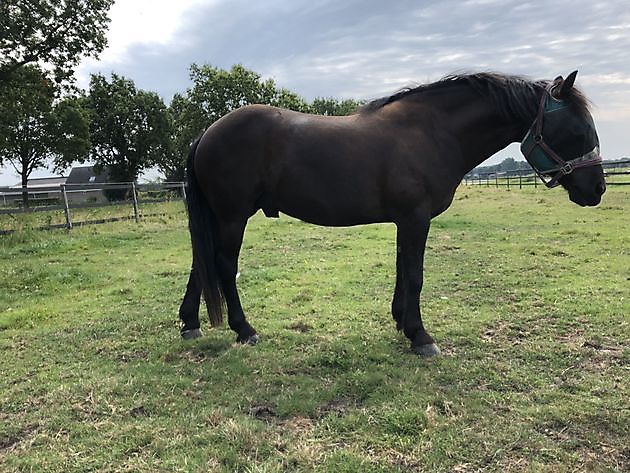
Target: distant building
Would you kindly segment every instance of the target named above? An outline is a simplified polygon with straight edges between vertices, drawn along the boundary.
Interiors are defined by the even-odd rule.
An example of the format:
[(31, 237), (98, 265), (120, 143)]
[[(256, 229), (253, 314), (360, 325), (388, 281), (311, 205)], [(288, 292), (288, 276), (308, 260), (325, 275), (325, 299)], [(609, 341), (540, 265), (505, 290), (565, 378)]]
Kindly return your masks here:
[[(91, 202), (104, 203), (108, 200), (102, 188), (98, 188), (98, 184), (106, 183), (109, 176), (109, 171), (105, 168), (100, 173), (96, 173), (93, 166), (73, 167), (65, 183), (69, 202), (74, 204), (78, 203)], [(94, 189), (86, 189), (85, 185), (95, 184)], [(80, 185), (82, 189), (77, 189)]]
[[(28, 194), (29, 201), (31, 201), (33, 205), (37, 205), (37, 201), (47, 201), (61, 199), (61, 185), (66, 183), (67, 177), (61, 176), (53, 176), (49, 177), (31, 178), (27, 180)], [(20, 202), (22, 199), (21, 182), (8, 188), (4, 188), (2, 194), (2, 203), (5, 205), (11, 205)]]

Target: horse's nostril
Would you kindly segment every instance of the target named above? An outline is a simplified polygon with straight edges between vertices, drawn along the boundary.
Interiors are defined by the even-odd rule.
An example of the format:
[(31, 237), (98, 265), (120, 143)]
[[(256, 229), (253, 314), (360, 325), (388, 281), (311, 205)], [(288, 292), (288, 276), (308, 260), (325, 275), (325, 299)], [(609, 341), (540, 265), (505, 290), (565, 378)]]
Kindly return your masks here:
[(599, 184), (598, 183), (597, 190), (600, 196), (604, 194), (606, 190), (606, 186), (604, 182), (603, 182)]

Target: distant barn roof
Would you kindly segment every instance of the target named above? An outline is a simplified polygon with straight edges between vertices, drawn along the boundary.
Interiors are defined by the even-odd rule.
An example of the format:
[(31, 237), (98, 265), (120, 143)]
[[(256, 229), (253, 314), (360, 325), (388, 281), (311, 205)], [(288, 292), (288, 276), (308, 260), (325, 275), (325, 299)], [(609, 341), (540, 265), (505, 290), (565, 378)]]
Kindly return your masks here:
[(99, 174), (96, 173), (93, 166), (83, 166), (81, 167), (74, 167), (71, 171), (67, 179), (66, 184), (75, 184), (98, 183), (105, 183), (107, 180), (109, 174), (106, 168), (102, 170)]

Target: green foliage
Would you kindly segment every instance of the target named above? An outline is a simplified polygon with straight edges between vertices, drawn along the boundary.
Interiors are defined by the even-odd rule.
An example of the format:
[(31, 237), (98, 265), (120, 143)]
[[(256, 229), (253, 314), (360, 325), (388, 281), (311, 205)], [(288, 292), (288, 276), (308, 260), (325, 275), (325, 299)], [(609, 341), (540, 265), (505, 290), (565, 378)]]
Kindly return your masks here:
[(162, 161), (165, 155), (169, 153), (171, 129), (166, 107), (161, 98), (155, 93), (136, 89), (135, 84), (129, 79), (113, 74), (110, 81), (100, 74), (91, 76), (89, 93), (86, 99), (86, 107), (90, 113), (90, 133), (92, 145), (92, 157), (97, 165), (109, 169), (110, 180), (116, 182), (127, 182), (134, 181), (142, 170)]
[(74, 161), (83, 161), (90, 149), (91, 145), (89, 138), (89, 112), (84, 108), (85, 101), (83, 97), (66, 97), (57, 104), (53, 111), (53, 125), (52, 134), (56, 140), (56, 147), (57, 155), (54, 163), (56, 168), (61, 169), (66, 167)]
[(310, 112), (316, 114), (328, 116), (345, 116), (353, 113), (364, 103), (353, 99), (348, 99), (340, 100), (333, 98), (316, 98), (310, 106)]
[(241, 254), (239, 286), (245, 311), (263, 339), (257, 347), (237, 346), (229, 328), (210, 329), (201, 309), (203, 338), (185, 344), (178, 339), (177, 311), (190, 269), (190, 243), (182, 204), (172, 217), (80, 228), (71, 231), (18, 233), (0, 238), (0, 470), (62, 472), (98, 471), (273, 472), (605, 472), (628, 471), (630, 433), (628, 367), (630, 353), (628, 279), (630, 232), (628, 187), (610, 187), (600, 207), (584, 209), (572, 204), (561, 190), (531, 189), (516, 191), (471, 187), (459, 189), (450, 210), (433, 221), (425, 263), (424, 322), (441, 347), (444, 356), (424, 361), (411, 353), (404, 335), (396, 334), (389, 310), (394, 282), (395, 234), (393, 224), (331, 229), (307, 225), (283, 215), (278, 221), (255, 215), (248, 225)]
[(272, 79), (263, 80), (260, 74), (247, 69), (241, 65), (235, 65), (228, 71), (208, 65), (202, 65), (192, 64), (191, 69), (191, 77), (194, 86), (188, 91), (188, 99), (202, 110), (208, 126), (229, 112), (245, 105), (254, 104), (265, 104), (298, 110), (307, 110), (307, 106), (304, 101), (295, 94), (285, 89), (278, 88)]
[[(9, 162), (21, 177), (22, 186), (26, 185), (27, 179), (35, 169), (46, 166), (51, 158), (58, 164), (84, 158), (89, 147), (89, 141), (86, 117), (78, 105), (77, 99), (67, 98), (55, 104), (56, 88), (46, 74), (38, 68), (30, 65), (21, 68), (13, 73), (11, 80), (0, 84), (0, 165), (4, 159)], [(28, 195), (24, 193), (24, 205), (28, 205)]]
[(208, 125), (200, 108), (190, 101), (189, 97), (179, 94), (175, 94), (168, 108), (168, 115), (171, 126), (170, 146), (168, 151), (157, 164), (158, 168), (165, 176), (167, 181), (183, 181), (185, 178), (185, 171), (186, 157), (191, 144), (202, 132)]
[(26, 64), (38, 63), (52, 65), (56, 81), (60, 82), (68, 79), (72, 76), (73, 70), (82, 57), (90, 56), (95, 57), (103, 50), (106, 44), (105, 32), (109, 22), (108, 12), (114, 0), (1, 0), (0, 6), (0, 83), (8, 81), (13, 73)]

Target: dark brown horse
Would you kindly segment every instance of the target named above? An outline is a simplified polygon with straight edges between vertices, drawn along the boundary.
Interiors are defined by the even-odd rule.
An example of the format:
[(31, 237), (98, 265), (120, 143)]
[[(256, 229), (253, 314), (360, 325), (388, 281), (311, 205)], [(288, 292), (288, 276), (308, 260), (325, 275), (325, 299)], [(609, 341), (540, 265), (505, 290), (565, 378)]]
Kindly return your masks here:
[(570, 200), (580, 205), (596, 206), (605, 190), (598, 138), (584, 97), (573, 85), (577, 71), (563, 80), (533, 82), (517, 77), (483, 73), (451, 76), (370, 103), (346, 118), (315, 116), (263, 105), (245, 106), (217, 120), (191, 148), (188, 162), (188, 209), (194, 261), (179, 314), (183, 323), (181, 333), (185, 339), (200, 336), (198, 313), (202, 291), (212, 325), (221, 324), (223, 300), (227, 306), (229, 326), (238, 334), (238, 342), (254, 344), (259, 338), (245, 317), (236, 287), (237, 262), (247, 220), (261, 208), (267, 217), (278, 217), (279, 211), (317, 225), (346, 226), (392, 221), (397, 227), (396, 282), (391, 310), (398, 329), (403, 330), (415, 352), (427, 356), (440, 352), (423, 325), (419, 306), (425, 246), (431, 219), (447, 209), (463, 176), (490, 156), (513, 142), (523, 141), (522, 152), (550, 187), (559, 183), (568, 191)]

